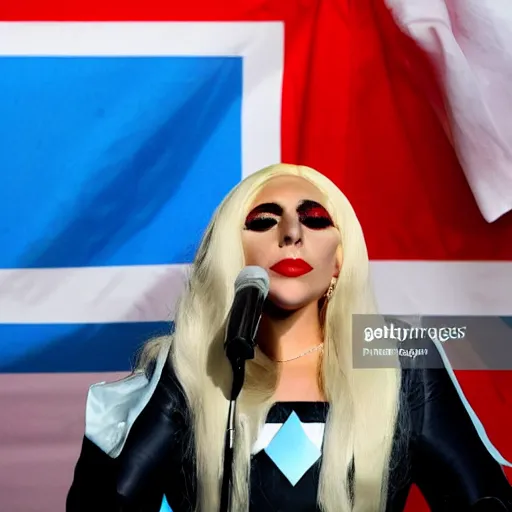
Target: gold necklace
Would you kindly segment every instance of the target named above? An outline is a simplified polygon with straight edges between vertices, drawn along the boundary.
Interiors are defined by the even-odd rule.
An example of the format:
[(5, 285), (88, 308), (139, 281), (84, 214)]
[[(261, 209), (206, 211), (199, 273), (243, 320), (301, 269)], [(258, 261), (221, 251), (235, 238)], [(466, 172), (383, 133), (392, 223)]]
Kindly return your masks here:
[(300, 354), (292, 358), (283, 360), (274, 360), (274, 362), (281, 363), (289, 362), (298, 359), (302, 357), (318, 350), (322, 349), (324, 344), (320, 342), (320, 344), (307, 350)]

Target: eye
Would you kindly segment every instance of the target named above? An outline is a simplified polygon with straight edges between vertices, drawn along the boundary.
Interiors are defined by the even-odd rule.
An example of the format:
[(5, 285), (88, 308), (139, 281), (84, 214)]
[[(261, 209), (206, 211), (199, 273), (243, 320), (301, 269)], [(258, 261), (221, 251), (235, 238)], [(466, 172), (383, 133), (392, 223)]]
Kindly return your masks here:
[(265, 231), (271, 228), (277, 224), (277, 218), (272, 217), (259, 216), (261, 217), (256, 217), (251, 219), (247, 221), (245, 225), (245, 229), (255, 231)]
[(299, 218), (302, 223), (307, 227), (313, 229), (324, 229), (333, 226), (334, 224), (328, 212), (322, 207), (313, 207), (308, 209), (304, 212), (300, 214)]
[(324, 229), (328, 227), (333, 226), (333, 223), (330, 218), (326, 217), (305, 216), (300, 220), (305, 226), (311, 229)]

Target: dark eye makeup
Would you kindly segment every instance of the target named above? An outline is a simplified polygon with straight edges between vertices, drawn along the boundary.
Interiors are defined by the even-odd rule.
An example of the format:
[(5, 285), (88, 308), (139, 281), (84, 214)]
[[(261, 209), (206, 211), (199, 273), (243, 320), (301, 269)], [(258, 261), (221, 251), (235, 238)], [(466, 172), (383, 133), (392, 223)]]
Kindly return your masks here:
[(265, 231), (271, 228), (278, 223), (276, 217), (266, 217), (262, 215), (251, 220), (246, 221), (245, 226), (246, 229), (254, 231)]
[[(266, 231), (276, 225), (278, 221), (277, 217), (283, 215), (283, 209), (275, 203), (265, 203), (254, 208), (246, 218), (245, 229), (255, 231)], [(297, 209), (300, 222), (309, 228), (318, 230), (333, 226), (334, 224), (329, 214), (325, 208), (317, 202), (305, 199)]]
[(300, 221), (306, 226), (312, 229), (324, 229), (334, 225), (334, 224), (327, 210), (321, 205), (313, 201), (304, 201), (297, 210), (298, 212)]

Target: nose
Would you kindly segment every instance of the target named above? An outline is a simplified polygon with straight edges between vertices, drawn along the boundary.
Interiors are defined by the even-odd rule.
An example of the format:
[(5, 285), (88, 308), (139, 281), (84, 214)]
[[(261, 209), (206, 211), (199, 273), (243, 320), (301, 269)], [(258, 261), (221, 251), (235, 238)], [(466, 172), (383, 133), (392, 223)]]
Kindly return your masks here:
[(279, 246), (282, 247), (294, 245), (300, 246), (303, 242), (302, 238), (303, 236), (302, 230), (302, 226), (298, 219), (299, 218), (287, 218), (283, 216), (283, 217), (280, 223), (279, 238)]

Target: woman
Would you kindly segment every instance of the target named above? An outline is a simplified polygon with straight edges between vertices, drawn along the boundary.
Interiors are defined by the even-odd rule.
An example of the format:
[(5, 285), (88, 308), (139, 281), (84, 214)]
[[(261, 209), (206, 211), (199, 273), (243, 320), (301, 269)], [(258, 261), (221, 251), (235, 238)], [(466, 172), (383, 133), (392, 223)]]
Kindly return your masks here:
[(354, 313), (373, 314), (376, 310), (369, 281), (369, 263), (362, 230), (347, 198), (325, 177), (311, 168), (281, 164), (261, 170), (245, 179), (227, 196), (214, 215), (193, 263), (188, 285), (177, 308), (173, 335), (147, 343), (137, 372), (119, 382), (92, 386), (88, 396), (84, 442), (67, 501), (67, 512), (86, 510), (158, 511), (164, 495), (174, 512), (197, 510), (204, 512), (219, 510), (231, 369), (223, 350), (225, 324), (234, 295), (234, 280), (245, 265), (257, 265), (269, 271), (270, 291), (257, 335), (256, 358), (247, 362), (244, 387), (238, 400), (232, 499), (234, 511), (402, 511), (411, 483), (419, 485), (433, 511), (479, 510), (512, 510), (512, 491), (501, 468), (484, 447), (446, 372), (440, 369), (400, 369), (400, 364), (386, 364), (387, 368), (364, 370), (353, 369), (351, 320)]

